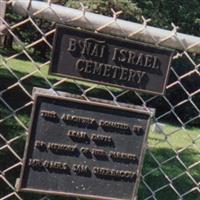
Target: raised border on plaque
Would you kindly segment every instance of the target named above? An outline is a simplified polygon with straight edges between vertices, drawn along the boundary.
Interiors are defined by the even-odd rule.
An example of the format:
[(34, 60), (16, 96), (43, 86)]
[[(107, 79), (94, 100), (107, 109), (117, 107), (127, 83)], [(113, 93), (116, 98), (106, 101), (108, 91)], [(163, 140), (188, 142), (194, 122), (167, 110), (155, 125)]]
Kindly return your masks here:
[[(95, 99), (97, 100), (94, 102), (89, 102), (85, 100), (81, 99), (81, 97), (78, 98), (70, 97), (69, 94), (61, 93), (59, 94), (65, 95), (65, 97), (61, 97), (52, 95), (38, 93), (34, 93), (34, 103), (31, 118), (32, 120), (31, 125), (29, 131), (28, 139), (26, 144), (24, 156), (22, 169), (21, 172), (20, 179), (17, 185), (17, 191), (26, 191), (46, 194), (53, 195), (72, 196), (77, 197), (81, 197), (95, 199), (101, 199), (108, 200), (121, 199), (119, 200), (126, 199), (130, 199), (137, 194), (137, 192), (139, 184), (139, 180), (141, 172), (141, 169), (144, 157), (144, 151), (145, 153), (147, 134), (149, 129), (152, 112), (148, 111), (145, 111), (144, 108), (138, 109), (132, 107), (134, 106), (130, 105), (129, 105), (121, 107), (117, 107), (107, 101)], [(134, 184), (130, 183), (131, 184), (133, 184), (133, 190), (131, 194), (131, 198), (118, 198), (117, 196), (113, 197), (104, 196), (103, 194), (101, 195), (96, 195), (84, 194), (73, 192), (54, 191), (52, 190), (47, 191), (46, 189), (39, 189), (23, 187), (23, 180), (28, 177), (24, 177), (27, 172), (27, 160), (29, 156), (30, 150), (33, 146), (31, 147), (31, 143), (33, 145), (33, 138), (31, 137), (35, 137), (37, 133), (33, 134), (33, 130), (37, 124), (36, 119), (37, 121), (38, 115), (38, 110), (37, 106), (39, 98), (40, 99), (48, 99), (55, 103), (56, 101), (71, 102), (77, 103), (81, 105), (95, 106), (100, 108), (111, 109), (119, 111), (122, 111), (130, 113), (136, 113), (144, 115), (146, 115), (148, 119), (146, 123), (145, 130), (142, 136), (142, 142), (140, 152), (140, 156), (138, 160), (138, 166), (136, 171), (136, 175), (137, 177)], [(40, 92), (45, 93), (49, 93), (49, 91), (44, 89), (35, 89), (36, 92), (40, 90)], [(71, 183), (65, 183), (67, 184), (65, 185), (69, 184)]]

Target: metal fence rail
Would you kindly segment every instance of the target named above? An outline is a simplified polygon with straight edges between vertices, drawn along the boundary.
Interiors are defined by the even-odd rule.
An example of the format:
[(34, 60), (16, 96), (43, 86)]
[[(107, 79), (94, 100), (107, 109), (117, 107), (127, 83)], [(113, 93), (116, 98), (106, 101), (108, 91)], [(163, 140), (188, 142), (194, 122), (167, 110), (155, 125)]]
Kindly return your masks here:
[[(3, 49), (0, 62), (0, 200), (10, 199), (15, 200), (37, 200), (58, 199), (54, 197), (40, 195), (20, 194), (15, 191), (15, 182), (19, 175), (23, 153), (25, 140), (28, 133), (29, 118), (33, 102), (32, 95), (32, 90), (34, 86), (47, 88), (55, 92), (61, 90), (82, 95), (86, 100), (91, 101), (90, 97), (95, 96), (112, 100), (115, 104), (119, 106), (119, 102), (126, 102), (143, 106), (156, 108), (157, 112), (153, 122), (152, 129), (148, 141), (148, 149), (146, 153), (138, 199), (143, 200), (161, 200), (169, 198), (172, 200), (200, 200), (200, 129), (190, 127), (200, 125), (200, 85), (199, 87), (200, 77), (200, 38), (198, 37), (177, 33), (177, 29), (174, 25), (172, 32), (147, 26), (148, 20), (143, 18), (143, 24), (138, 24), (117, 19), (119, 12), (113, 11), (113, 18), (98, 15), (90, 13), (82, 6), (82, 11), (62, 7), (51, 3), (40, 3), (33, 1), (20, 1), (7, 1), (7, 6), (12, 7), (17, 13), (18, 18), (11, 21), (2, 17), (0, 19), (4, 27), (3, 34), (10, 34), (14, 39), (13, 46), (14, 50), (5, 54)], [(46, 75), (49, 63), (49, 55), (42, 59), (38, 56), (34, 56), (34, 48), (39, 45), (45, 45), (48, 53), (52, 48), (52, 42), (51, 38), (55, 32), (54, 23), (57, 22), (85, 28), (98, 32), (113, 33), (116, 35), (127, 37), (132, 39), (168, 47), (175, 49), (179, 49), (174, 56), (171, 68), (169, 81), (164, 96), (145, 95), (135, 92), (80, 82), (75, 80), (70, 80), (63, 78), (57, 78)], [(30, 27), (40, 36), (30, 41), (25, 40), (20, 31)], [(38, 18), (50, 20), (49, 31), (43, 28), (44, 21), (40, 22)], [(164, 121), (168, 125), (163, 125)]]
[(129, 38), (130, 39), (134, 39), (150, 43), (157, 45), (161, 45), (167, 47), (183, 50), (187, 50), (189, 52), (193, 52), (200, 53), (199, 49), (200, 45), (199, 38), (197, 37), (184, 34), (180, 33), (177, 33), (177, 27), (173, 24), (173, 30), (171, 31), (161, 29), (150, 26), (146, 26), (150, 19), (143, 18), (143, 24), (139, 24), (118, 19), (117, 20), (117, 16), (121, 13), (113, 11), (113, 18), (89, 12), (87, 12), (83, 6), (82, 11), (69, 8), (58, 5), (48, 4), (41, 2), (31, 1), (31, 4), (27, 1), (19, 0), (13, 2), (13, 6), (16, 11), (22, 15), (26, 15), (27, 8), (30, 16), (34, 17), (34, 13), (37, 13), (37, 17), (74, 26), (92, 30), (96, 32), (101, 32)]

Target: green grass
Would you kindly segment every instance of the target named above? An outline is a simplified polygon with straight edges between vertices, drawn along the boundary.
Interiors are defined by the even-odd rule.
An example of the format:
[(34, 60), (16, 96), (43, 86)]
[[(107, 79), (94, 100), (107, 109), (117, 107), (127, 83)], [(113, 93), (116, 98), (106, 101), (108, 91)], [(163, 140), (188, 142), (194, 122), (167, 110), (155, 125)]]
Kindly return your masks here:
[[(27, 74), (32, 72), (38, 68), (36, 67), (40, 67), (38, 66), (42, 64), (40, 63), (33, 63), (29, 61), (27, 61), (16, 59), (10, 59), (12, 60), (8, 60), (7, 63), (13, 70), (17, 70), (18, 72), (27, 73)], [(44, 67), (40, 68), (40, 71), (45, 75), (47, 75), (48, 70), (47, 65)]]
[[(195, 128), (183, 129), (182, 127), (178, 127), (167, 124), (166, 124), (163, 130), (163, 133), (157, 133), (153, 132), (153, 126), (149, 134), (149, 146), (153, 146), (155, 148), (161, 148), (159, 147), (166, 148), (170, 148), (169, 144), (166, 142), (165, 142), (167, 138), (167, 140), (173, 148), (177, 150), (188, 146), (192, 144), (193, 143), (193, 139), (197, 138), (200, 134), (200, 130), (199, 128)], [(200, 140), (198, 143), (198, 140), (196, 144), (199, 149), (200, 147)]]
[[(187, 167), (189, 172), (196, 182), (200, 182), (200, 169), (199, 165), (191, 167), (192, 164), (199, 162), (200, 158), (200, 140), (195, 140), (200, 134), (200, 128), (189, 128), (185, 130), (174, 125), (166, 124), (164, 129), (164, 133), (156, 133), (151, 130), (148, 137), (148, 144), (149, 148), (146, 152), (143, 168), (143, 174), (149, 173), (144, 178), (145, 181), (152, 190), (157, 191), (154, 196), (159, 200), (177, 200), (178, 196), (171, 187), (172, 185), (181, 195), (195, 186), (186, 173), (185, 167)], [(22, 157), (26, 137), (24, 136), (25, 131), (13, 117), (12, 117), (0, 123), (0, 133), (8, 140), (18, 136), (21, 138), (11, 143), (12, 148)], [(9, 105), (16, 109), (30, 101), (26, 94), (18, 87), (14, 87), (10, 92), (6, 92), (3, 97)], [(32, 62), (16, 59), (12, 59), (6, 63), (14, 72), (19, 78), (24, 76), (36, 70), (36, 66)], [(5, 57), (0, 64), (0, 91), (17, 82), (17, 80), (5, 67)], [(22, 81), (22, 85), (31, 93), (33, 87), (50, 88), (38, 72), (32, 76)], [(0, 151), (0, 171), (12, 165), (17, 162), (8, 149)], [(30, 120), (31, 105), (15, 113), (26, 126), (29, 126)], [(81, 93), (72, 80), (67, 80), (67, 83), (57, 88), (63, 90), (73, 93)], [(148, 197), (151, 193), (141, 180), (139, 191), (139, 200), (142, 200)], [(14, 185), (16, 180), (19, 176), (20, 167), (6, 174), (6, 178)], [(40, 69), (41, 73), (48, 78), (51, 83), (57, 82), (60, 78), (48, 75), (48, 64)], [(182, 198), (185, 200), (200, 200), (199, 193), (195, 190)], [(0, 118), (4, 118), (10, 114), (10, 112), (2, 102), (0, 102)], [(0, 178), (0, 183), (1, 187), (0, 192), (0, 198), (7, 193), (11, 192), (7, 185), (3, 184)], [(107, 97), (101, 85), (91, 94), (94, 96)], [(24, 194), (24, 198), (28, 200), (38, 199), (37, 195)], [(79, 81), (79, 83), (85, 88), (89, 87), (94, 84)], [(121, 92), (121, 90), (114, 88), (110, 89), (115, 93)], [(4, 141), (0, 139), (0, 147), (6, 144)], [(52, 197), (51, 199), (61, 199), (63, 198)], [(170, 183), (167, 178), (173, 181)], [(163, 163), (160, 165), (156, 162)], [(182, 163), (179, 162), (181, 159)], [(41, 65), (41, 63), (36, 64)]]
[[(60, 78), (54, 77), (52, 76), (48, 76), (48, 68), (50, 66), (46, 65), (41, 65), (43, 64), (38, 62), (34, 62), (18, 59), (14, 58), (10, 59), (6, 57), (2, 57), (1, 60), (1, 66), (5, 67), (5, 64), (13, 70), (19, 72), (17, 73), (27, 74), (31, 73), (38, 69), (39, 69), (41, 73), (45, 76), (47, 76), (49, 77), (47, 78), (52, 78), (52, 77), (56, 79), (56, 78), (58, 79)], [(36, 73), (32, 76), (39, 77), (41, 77), (42, 76), (38, 73)]]
[[(2, 66), (6, 64), (8, 66), (18, 74), (19, 73), (24, 74), (28, 74), (33, 72), (38, 69), (41, 73), (42, 74), (38, 73), (33, 74), (34, 77), (41, 78), (42, 75), (48, 78), (48, 79), (56, 81), (61, 80), (61, 78), (56, 76), (51, 75), (50, 76), (48, 72), (49, 68), (49, 64), (43, 65), (43, 63), (27, 61), (15, 58), (9, 59), (5, 57), (3, 58), (2, 56), (3, 62), (4, 63)], [(97, 88), (102, 89), (104, 86), (87, 82), (80, 81), (76, 81), (76, 82), (84, 87), (90, 87), (94, 85), (97, 85)], [(123, 90), (118, 88), (107, 86), (107, 88), (108, 88), (114, 92), (119, 92)], [(70, 83), (74, 83), (73, 80), (69, 79), (66, 78), (67, 82)], [(1, 67), (0, 69), (0, 73), (2, 73), (1, 71)], [(1, 62), (0, 64), (1, 66)]]
[[(200, 154), (198, 150), (200, 149), (200, 140), (197, 139), (200, 134), (200, 128), (192, 128), (184, 130), (180, 127), (173, 126), (168, 124), (167, 123), (163, 131), (165, 133), (156, 133), (151, 130), (148, 137), (148, 144), (149, 148), (146, 153), (145, 158), (143, 169), (143, 174), (149, 173), (144, 179), (145, 181), (152, 190), (158, 190), (154, 195), (160, 200), (168, 200), (170, 196), (170, 200), (175, 200), (179, 198), (172, 188), (168, 179), (173, 180), (172, 185), (181, 195), (187, 191), (196, 186), (186, 173), (186, 168), (184, 167), (189, 167), (189, 172), (196, 182), (200, 182), (200, 170), (199, 165), (192, 167), (191, 166), (195, 163), (199, 162), (200, 158)], [(139, 199), (142, 200), (149, 196), (151, 194), (147, 187), (141, 182), (139, 192)], [(195, 189), (190, 195), (186, 195), (183, 199), (192, 200), (199, 200), (200, 198), (198, 193)], [(159, 190), (158, 189), (163, 186), (163, 189)]]

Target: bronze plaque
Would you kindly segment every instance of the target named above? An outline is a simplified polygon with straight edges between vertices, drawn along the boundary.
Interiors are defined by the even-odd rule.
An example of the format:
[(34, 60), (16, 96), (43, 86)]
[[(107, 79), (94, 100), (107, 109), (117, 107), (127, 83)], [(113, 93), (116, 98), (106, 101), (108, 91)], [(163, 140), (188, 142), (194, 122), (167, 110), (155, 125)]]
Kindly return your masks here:
[(23, 166), (21, 171), (20, 180), (17, 185), (17, 190), (57, 195), (62, 195), (110, 200), (115, 199), (131, 199), (136, 195), (138, 187), (140, 174), (143, 160), (151, 114), (143, 109), (135, 109), (129, 106), (118, 107), (108, 102), (89, 102), (81, 99), (68, 97), (59, 97), (37, 94), (35, 96), (32, 114), (32, 123), (30, 129), (23, 161)]
[(106, 35), (68, 27), (60, 25), (58, 25), (54, 39), (54, 43), (51, 64), (49, 73), (55, 75), (63, 76), (76, 79), (89, 81), (128, 89), (138, 91), (161, 95), (164, 94), (168, 76), (172, 55), (173, 54), (171, 50), (160, 48), (142, 43), (136, 42), (126, 39), (122, 39)]

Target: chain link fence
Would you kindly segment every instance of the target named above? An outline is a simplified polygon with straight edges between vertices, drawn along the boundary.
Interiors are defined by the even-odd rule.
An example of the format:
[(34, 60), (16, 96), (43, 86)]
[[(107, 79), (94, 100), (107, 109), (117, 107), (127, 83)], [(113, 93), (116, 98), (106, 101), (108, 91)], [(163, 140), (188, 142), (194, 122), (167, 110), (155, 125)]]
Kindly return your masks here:
[[(200, 57), (198, 54), (200, 42), (200, 38), (187, 35), (178, 35), (177, 28), (173, 23), (173, 31), (168, 31), (148, 28), (147, 24), (150, 20), (143, 18), (143, 24), (129, 23), (135, 31), (127, 32), (129, 28), (125, 22), (118, 20), (120, 13), (113, 10), (113, 18), (100, 18), (98, 23), (91, 22), (91, 17), (84, 6), (82, 5), (82, 11), (71, 10), (72, 16), (64, 10), (60, 13), (50, 1), (34, 9), (32, 6), (33, 1), (22, 1), (21, 6), (12, 3), (14, 1), (6, 1), (7, 9), (5, 18), (1, 16), (0, 30), (5, 40), (7, 46), (1, 49), (0, 55), (0, 199), (3, 200), (45, 200), (62, 199), (64, 198), (31, 194), (25, 194), (17, 193), (15, 189), (16, 180), (19, 176), (25, 143), (28, 132), (31, 108), (33, 103), (32, 94), (33, 87), (47, 88), (53, 91), (64, 91), (80, 95), (88, 101), (91, 101), (90, 97), (95, 97), (112, 100), (118, 107), (121, 102), (139, 105), (148, 109), (148, 107), (156, 108), (156, 114), (153, 120), (150, 132), (148, 138), (148, 146), (145, 157), (138, 197), (139, 200), (200, 200), (200, 83)], [(52, 48), (52, 40), (55, 30), (55, 22), (82, 27), (86, 25), (95, 32), (108, 32), (112, 29), (118, 35), (129, 37), (131, 39), (152, 43), (157, 46), (165, 46), (174, 48), (176, 53), (173, 57), (169, 80), (167, 86), (165, 96), (146, 95), (141, 93), (73, 80), (51, 76), (47, 73), (50, 61), (50, 52)], [(21, 8), (26, 4), (28, 6), (25, 10)], [(10, 43), (12, 47), (11, 50), (7, 47)], [(13, 16), (9, 14), (10, 10)]]

